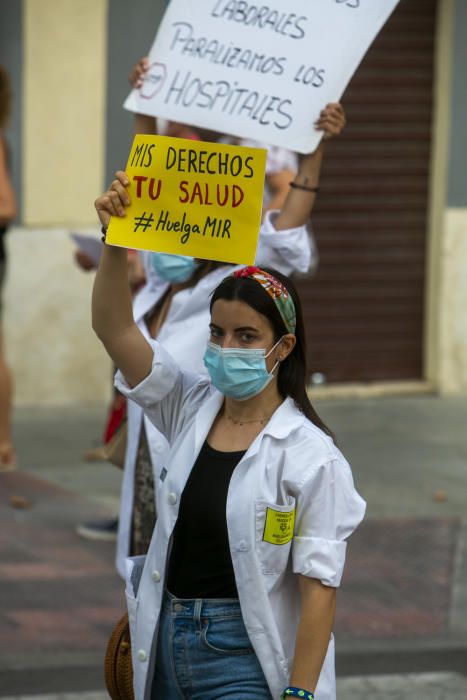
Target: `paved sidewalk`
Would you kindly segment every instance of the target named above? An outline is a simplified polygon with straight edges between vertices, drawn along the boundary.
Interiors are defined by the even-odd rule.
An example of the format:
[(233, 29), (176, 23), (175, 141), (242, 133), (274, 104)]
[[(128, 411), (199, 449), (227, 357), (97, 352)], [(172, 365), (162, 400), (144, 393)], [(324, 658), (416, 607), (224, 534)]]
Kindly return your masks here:
[(109, 695), (105, 692), (100, 692), (71, 693), (65, 693), (34, 695), (0, 696), (4, 700), (109, 700)]
[(443, 673), (428, 673), (426, 674), (387, 675), (338, 679), (337, 688), (337, 700), (467, 700), (467, 678), (459, 674)]
[[(467, 678), (459, 674), (447, 673), (419, 674), (371, 676), (337, 679), (337, 700), (465, 700), (467, 696)], [(106, 692), (91, 692), (89, 693), (65, 693), (41, 695), (27, 695), (2, 697), (2, 700), (109, 700)]]
[[(111, 629), (125, 610), (122, 584), (114, 569), (114, 543), (82, 541), (75, 533), (76, 523), (108, 514), (102, 507), (54, 484), (23, 472), (0, 474), (0, 659), (0, 687), (3, 694), (68, 690), (85, 691), (104, 688), (103, 675), (103, 655)], [(25, 508), (11, 507), (19, 498), (31, 505)]]
[[(336, 627), (338, 676), (343, 700), (352, 700), (356, 696), (381, 700), (406, 696), (396, 690), (400, 673), (437, 671), (452, 675), (404, 677), (403, 687), (413, 688), (410, 698), (444, 700), (444, 684), (448, 684), (452, 699), (467, 698), (463, 678), (451, 674), (467, 670), (467, 497), (467, 432), (465, 428), (467, 400), (424, 397), (319, 402), (318, 410), (337, 434), (340, 446), (352, 464), (358, 488), (369, 503), (368, 518), (350, 541), (344, 584), (339, 593)], [(114, 570), (114, 544), (84, 541), (75, 534), (76, 523), (116, 514), (121, 475), (113, 466), (84, 463), (80, 455), (98, 439), (105, 409), (76, 408), (16, 411), (15, 428), (21, 471), (0, 475), (0, 690), (4, 697), (72, 691), (85, 700), (98, 700), (85, 693), (103, 691), (102, 658), (109, 632), (124, 608), (122, 584)], [(365, 677), (374, 674), (392, 673), (391, 679)]]

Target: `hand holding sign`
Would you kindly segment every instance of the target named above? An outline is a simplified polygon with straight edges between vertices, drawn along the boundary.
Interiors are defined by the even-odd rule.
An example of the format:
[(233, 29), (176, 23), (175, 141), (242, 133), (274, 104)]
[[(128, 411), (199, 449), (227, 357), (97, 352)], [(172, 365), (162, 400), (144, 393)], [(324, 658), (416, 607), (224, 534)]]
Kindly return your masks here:
[(103, 229), (107, 230), (112, 216), (116, 216), (124, 217), (126, 214), (126, 208), (130, 205), (131, 201), (130, 197), (126, 188), (131, 184), (125, 172), (121, 171), (117, 171), (116, 176), (108, 189), (101, 196), (96, 199), (94, 204), (101, 224)]
[(142, 87), (144, 82), (145, 76), (149, 68), (150, 64), (148, 57), (143, 57), (132, 68), (128, 77), (128, 80), (132, 88), (138, 90)]
[(129, 82), (132, 88), (138, 90), (142, 99), (152, 99), (161, 88), (166, 77), (166, 66), (156, 61), (151, 62), (148, 57), (143, 57), (132, 68), (128, 77)]
[(137, 135), (134, 141), (125, 174), (119, 174), (107, 192), (95, 202), (102, 223), (109, 226), (106, 241), (114, 245), (163, 252), (234, 263), (253, 264), (260, 225), (262, 194), (266, 153), (261, 149), (197, 142), (177, 138)]
[(335, 136), (339, 135), (345, 126), (346, 122), (345, 114), (342, 105), (339, 103), (330, 103), (321, 111), (318, 119), (315, 123), (315, 128), (323, 132), (323, 140), (326, 141)]
[(164, 64), (154, 62), (149, 66), (145, 80), (140, 90), (140, 94), (141, 98), (149, 100), (153, 99), (163, 88), (167, 75), (167, 70)]

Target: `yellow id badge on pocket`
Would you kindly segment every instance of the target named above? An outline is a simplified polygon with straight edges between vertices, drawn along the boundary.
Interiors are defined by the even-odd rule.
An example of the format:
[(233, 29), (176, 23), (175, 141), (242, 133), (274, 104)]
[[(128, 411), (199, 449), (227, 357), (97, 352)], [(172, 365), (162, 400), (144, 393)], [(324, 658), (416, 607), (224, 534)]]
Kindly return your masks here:
[(289, 512), (277, 511), (267, 506), (265, 524), (263, 536), (263, 541), (276, 545), (281, 545), (286, 544), (292, 540), (294, 532), (295, 509)]

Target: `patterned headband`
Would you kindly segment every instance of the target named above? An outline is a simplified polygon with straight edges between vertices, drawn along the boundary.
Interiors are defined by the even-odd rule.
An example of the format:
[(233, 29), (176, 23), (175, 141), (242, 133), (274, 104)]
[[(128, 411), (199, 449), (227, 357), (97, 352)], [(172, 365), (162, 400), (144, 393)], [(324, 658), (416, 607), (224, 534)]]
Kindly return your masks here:
[(268, 273), (255, 266), (249, 266), (232, 273), (235, 278), (251, 278), (258, 282), (273, 300), (289, 333), (295, 333), (296, 327), (296, 313), (294, 303), (291, 296), (285, 287), (279, 280)]

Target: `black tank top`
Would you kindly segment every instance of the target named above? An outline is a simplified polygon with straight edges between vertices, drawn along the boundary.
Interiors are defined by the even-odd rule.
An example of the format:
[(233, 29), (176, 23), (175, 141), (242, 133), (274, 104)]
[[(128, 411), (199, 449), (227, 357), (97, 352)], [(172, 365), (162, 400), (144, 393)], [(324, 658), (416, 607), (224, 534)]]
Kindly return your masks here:
[(179, 513), (173, 536), (173, 543), (169, 565), (167, 587), (172, 594), (180, 598), (237, 598), (238, 596), (228, 540), (226, 509), (228, 488), (232, 474), (245, 452), (221, 452), (214, 449), (205, 442), (193, 467), (181, 497)]

